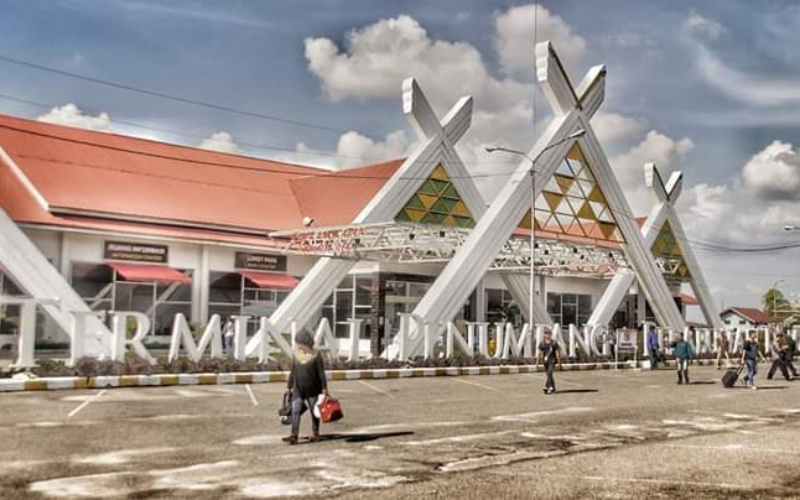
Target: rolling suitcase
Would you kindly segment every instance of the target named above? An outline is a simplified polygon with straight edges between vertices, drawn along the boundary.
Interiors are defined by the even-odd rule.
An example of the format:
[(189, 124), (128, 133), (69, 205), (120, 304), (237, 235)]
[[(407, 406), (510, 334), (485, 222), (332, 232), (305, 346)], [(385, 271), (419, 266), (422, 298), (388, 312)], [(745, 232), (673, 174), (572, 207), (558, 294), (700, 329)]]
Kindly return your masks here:
[(733, 368), (728, 369), (722, 378), (722, 382), (725, 388), (729, 388), (733, 387), (740, 375), (744, 367), (740, 366), (739, 367)]

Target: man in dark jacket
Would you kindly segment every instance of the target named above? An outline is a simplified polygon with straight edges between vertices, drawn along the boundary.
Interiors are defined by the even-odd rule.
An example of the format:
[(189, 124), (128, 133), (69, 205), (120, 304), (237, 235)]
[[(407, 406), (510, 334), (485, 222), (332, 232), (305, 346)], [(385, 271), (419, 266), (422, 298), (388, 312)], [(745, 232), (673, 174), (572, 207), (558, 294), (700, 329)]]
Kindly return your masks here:
[(312, 442), (318, 440), (320, 435), (320, 420), (314, 414), (314, 407), (318, 398), (322, 394), (329, 396), (323, 358), (321, 354), (313, 349), (314, 339), (308, 332), (301, 332), (296, 339), (296, 346), (292, 361), (291, 369), (287, 383), (287, 391), (292, 392), (291, 435), (283, 440), (292, 445), (297, 444), (300, 424), (301, 415), (306, 409), (310, 410), (312, 422)]
[(659, 338), (657, 333), (656, 328), (651, 326), (648, 331), (647, 338), (647, 342), (650, 359), (650, 369), (653, 370), (657, 368), (659, 357)]
[(798, 373), (793, 363), (793, 361), (797, 353), (797, 344), (795, 339), (793, 335), (786, 335), (787, 347), (788, 347), (787, 358), (787, 367), (794, 377), (796, 378), (798, 377)]

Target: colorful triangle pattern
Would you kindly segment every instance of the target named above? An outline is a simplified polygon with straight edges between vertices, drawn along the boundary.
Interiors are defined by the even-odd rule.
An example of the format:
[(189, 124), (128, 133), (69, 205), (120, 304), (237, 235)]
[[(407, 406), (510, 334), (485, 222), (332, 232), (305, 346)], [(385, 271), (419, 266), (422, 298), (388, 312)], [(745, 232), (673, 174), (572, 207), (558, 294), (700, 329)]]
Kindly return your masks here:
[[(578, 143), (575, 143), (550, 180), (545, 185), (534, 206), (534, 217), (535, 229), (560, 234), (564, 234), (604, 241), (624, 242), (624, 238), (618, 227), (613, 214)], [(529, 210), (519, 227), (523, 229), (530, 229), (531, 218)]]
[(443, 166), (439, 164), (394, 219), (399, 222), (413, 222), (453, 227), (472, 228), (475, 224), (470, 212)]
[(675, 259), (679, 259), (680, 262), (676, 270), (672, 275), (673, 276), (685, 279), (690, 278), (690, 272), (686, 263), (683, 257), (682, 252), (669, 222), (665, 222), (651, 248), (652, 253), (656, 258)]

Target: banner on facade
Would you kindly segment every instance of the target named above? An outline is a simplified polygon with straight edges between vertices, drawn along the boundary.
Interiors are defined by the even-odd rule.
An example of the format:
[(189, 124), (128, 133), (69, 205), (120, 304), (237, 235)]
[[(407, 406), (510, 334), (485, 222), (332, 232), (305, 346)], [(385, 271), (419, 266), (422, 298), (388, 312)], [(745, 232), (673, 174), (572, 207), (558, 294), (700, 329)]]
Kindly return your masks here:
[(164, 264), (168, 263), (168, 255), (169, 251), (168, 246), (164, 245), (147, 244), (141, 243), (113, 241), (105, 241), (104, 256), (105, 260), (125, 261), (142, 262)]
[(236, 252), (235, 257), (235, 268), (238, 269), (264, 271), (274, 271), (285, 272), (287, 269), (287, 257), (283, 255), (277, 255), (256, 253)]

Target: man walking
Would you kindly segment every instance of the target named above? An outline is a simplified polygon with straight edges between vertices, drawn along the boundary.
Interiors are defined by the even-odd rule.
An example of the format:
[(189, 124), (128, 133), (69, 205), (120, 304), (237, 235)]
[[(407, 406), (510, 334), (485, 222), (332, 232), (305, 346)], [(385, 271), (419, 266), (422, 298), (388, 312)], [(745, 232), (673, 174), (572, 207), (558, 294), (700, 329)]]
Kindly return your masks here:
[(744, 385), (751, 388), (753, 391), (757, 389), (755, 380), (757, 373), (757, 366), (759, 358), (766, 362), (766, 358), (761, 353), (758, 346), (757, 333), (754, 329), (749, 332), (749, 337), (745, 340), (743, 348), (742, 361), (746, 366), (747, 373), (743, 380)]
[[(716, 366), (718, 371), (721, 368), (722, 358), (725, 357), (726, 362), (726, 366), (730, 366), (729, 347), (729, 342), (728, 338), (727, 333), (724, 329), (720, 329), (718, 333), (717, 342), (717, 355)], [(736, 334), (736, 329), (734, 329), (734, 337)]]
[(653, 370), (657, 368), (659, 356), (659, 341), (657, 333), (655, 327), (651, 326), (649, 329), (647, 337), (647, 344), (649, 352), (650, 362), (650, 369)]
[(775, 358), (767, 376), (767, 380), (772, 380), (775, 373), (780, 368), (781, 373), (787, 381), (791, 381), (792, 379), (789, 374), (787, 367), (788, 352), (789, 348), (787, 344), (785, 333), (781, 332), (776, 335), (775, 340), (772, 345), (773, 355)]
[(691, 345), (684, 337), (683, 333), (679, 333), (678, 339), (670, 343), (670, 347), (674, 350), (676, 361), (678, 377), (678, 385), (689, 384), (688, 364), (691, 357), (693, 357), (693, 349)]
[(788, 347), (787, 354), (787, 367), (794, 377), (797, 378), (798, 374), (796, 369), (793, 363), (794, 358), (797, 353), (797, 345), (796, 341), (792, 335), (786, 335), (787, 347)]
[(543, 338), (538, 347), (535, 363), (542, 362), (546, 371), (546, 384), (543, 390), (544, 394), (550, 394), (554, 393), (556, 389), (554, 377), (554, 373), (556, 362), (561, 368), (561, 362), (560, 347), (552, 338), (551, 331), (545, 330)]
[(320, 436), (320, 419), (314, 415), (314, 407), (320, 394), (330, 397), (328, 389), (323, 358), (321, 354), (313, 349), (314, 340), (311, 334), (307, 332), (301, 332), (296, 339), (296, 346), (292, 360), (291, 369), (287, 382), (287, 392), (291, 392), (291, 435), (282, 440), (291, 445), (297, 445), (298, 439), (301, 415), (307, 409), (311, 412), (312, 432), (311, 442), (318, 441)]

